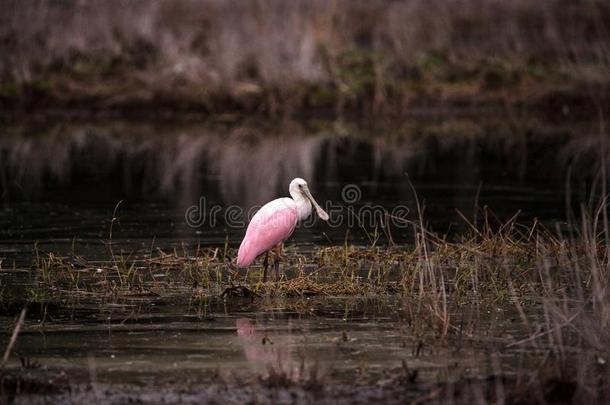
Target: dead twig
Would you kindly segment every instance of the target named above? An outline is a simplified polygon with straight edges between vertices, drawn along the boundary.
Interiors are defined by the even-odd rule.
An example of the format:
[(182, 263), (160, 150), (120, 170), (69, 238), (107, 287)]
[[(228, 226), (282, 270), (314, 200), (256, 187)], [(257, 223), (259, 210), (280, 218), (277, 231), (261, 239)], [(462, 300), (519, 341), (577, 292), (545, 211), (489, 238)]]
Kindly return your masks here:
[(26, 306), (21, 311), (21, 312), (15, 325), (9, 342), (4, 353), (3, 360), (3, 365), (8, 359), (12, 351), (13, 347), (15, 343), (21, 327), (24, 321), (26, 313)]

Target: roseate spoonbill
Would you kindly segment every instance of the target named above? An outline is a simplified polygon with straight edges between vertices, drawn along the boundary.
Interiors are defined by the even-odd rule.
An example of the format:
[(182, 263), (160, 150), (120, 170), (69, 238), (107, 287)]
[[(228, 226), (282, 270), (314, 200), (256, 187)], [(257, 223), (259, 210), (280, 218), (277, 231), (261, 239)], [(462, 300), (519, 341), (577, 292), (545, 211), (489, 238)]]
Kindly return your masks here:
[(249, 224), (244, 238), (238, 251), (237, 266), (241, 268), (247, 267), (259, 256), (265, 252), (263, 278), (266, 282), (269, 251), (275, 248), (275, 256), (274, 265), (276, 277), (276, 282), (279, 278), (279, 264), (282, 242), (288, 238), (294, 230), (298, 221), (305, 220), (311, 213), (313, 204), (319, 217), (325, 221), (329, 219), (328, 215), (317, 203), (310, 192), (306, 181), (300, 178), (294, 178), (289, 185), (289, 193), (292, 198), (278, 198), (266, 204), (254, 215)]

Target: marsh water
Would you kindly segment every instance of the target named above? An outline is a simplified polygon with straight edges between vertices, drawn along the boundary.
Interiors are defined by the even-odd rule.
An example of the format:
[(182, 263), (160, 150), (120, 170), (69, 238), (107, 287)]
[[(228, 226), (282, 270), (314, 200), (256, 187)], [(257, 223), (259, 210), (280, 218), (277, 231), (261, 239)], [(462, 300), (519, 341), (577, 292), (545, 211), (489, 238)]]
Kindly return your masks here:
[[(247, 300), (183, 302), (178, 299), (159, 299), (144, 303), (133, 299), (111, 304), (98, 302), (51, 304), (30, 307), (29, 320), (20, 334), (17, 354), (36, 361), (52, 369), (65, 370), (74, 382), (124, 383), (149, 384), (171, 381), (208, 381), (219, 376), (245, 379), (275, 371), (306, 380), (314, 371), (320, 378), (342, 380), (354, 378), (354, 370), (363, 369), (368, 372), (360, 377), (383, 377), (384, 370), (399, 369), (405, 364), (418, 371), (420, 380), (435, 381), (441, 376), (453, 380), (466, 377), (483, 377), (491, 373), (515, 373), (524, 365), (520, 350), (503, 350), (506, 341), (523, 337), (525, 332), (511, 309), (499, 308), (477, 315), (477, 325), (483, 335), (474, 341), (461, 333), (440, 341), (435, 332), (418, 333), (420, 325), (409, 316), (412, 303), (398, 298), (363, 298), (327, 297), (321, 298), (270, 300), (254, 303)], [(466, 324), (474, 320), (462, 310), (451, 312)], [(4, 323), (17, 307), (5, 307)], [(504, 358), (500, 368), (497, 358)]]
[(307, 179), (316, 199), (331, 212), (332, 224), (311, 223), (295, 232), (292, 240), (299, 245), (316, 244), (370, 243), (370, 233), (383, 225), (382, 211), (394, 217), (388, 224), (394, 243), (410, 243), (413, 233), (407, 221), (418, 221), (417, 196), (425, 222), (435, 231), (443, 234), (462, 231), (469, 227), (457, 211), (472, 222), (481, 221), (484, 206), (501, 222), (518, 213), (524, 222), (537, 218), (551, 227), (567, 219), (567, 208), (582, 201), (597, 167), (600, 140), (594, 128), (581, 123), (541, 123), (533, 119), (515, 123), (504, 117), (436, 118), (420, 116), (400, 126), (363, 127), (337, 122), (286, 123), (269, 128), (252, 124), (189, 124), (109, 122), (8, 125), (1, 128), (0, 149), (0, 258), (3, 268), (29, 266), (34, 244), (40, 251), (73, 252), (102, 261), (107, 253), (111, 219), (118, 203), (112, 237), (126, 254), (140, 255), (158, 248), (237, 245), (253, 210), (271, 199), (288, 194), (287, 185), (294, 176)]
[[(281, 123), (273, 126), (247, 123), (60, 122), (2, 126), (0, 141), (0, 281), (3, 289), (25, 290), (32, 281), (30, 266), (35, 255), (49, 253), (80, 255), (91, 261), (108, 261), (108, 241), (129, 258), (144, 257), (157, 249), (195, 251), (197, 246), (238, 246), (251, 208), (287, 193), (288, 182), (296, 176), (307, 179), (316, 199), (331, 212), (332, 224), (316, 222), (298, 228), (289, 244), (305, 252), (315, 245), (397, 243), (408, 248), (414, 237), (410, 223), (422, 216), (430, 228), (439, 233), (458, 234), (469, 227), (462, 217), (475, 224), (487, 219), (496, 225), (518, 213), (523, 222), (538, 220), (550, 228), (565, 227), (568, 213), (591, 187), (600, 145), (595, 128), (578, 122), (541, 122), (532, 119), (512, 120), (505, 117), (421, 117), (393, 126), (361, 126), (338, 122)], [(208, 298), (198, 300), (177, 291), (175, 296), (107, 301), (77, 299), (30, 306), (11, 361), (15, 365), (20, 357), (33, 359), (48, 367), (65, 370), (79, 381), (151, 383), (162, 379), (204, 379), (222, 373), (244, 377), (278, 368), (290, 373), (306, 373), (315, 368), (319, 373), (334, 374), (368, 368), (382, 377), (385, 369), (401, 367), (404, 361), (425, 378), (484, 376), (500, 366), (507, 373), (524, 359), (518, 350), (504, 352), (495, 344), (526, 335), (512, 308), (477, 309), (477, 328), (486, 335), (473, 343), (459, 334), (439, 344), (434, 334), (420, 334), (409, 310), (414, 304), (404, 297), (340, 297), (256, 300)], [(10, 327), (27, 296), (18, 301), (2, 303), (0, 344), (3, 348), (10, 338)], [(453, 308), (452, 317), (472, 321), (464, 308)], [(387, 223), (369, 212), (391, 214), (400, 220)]]

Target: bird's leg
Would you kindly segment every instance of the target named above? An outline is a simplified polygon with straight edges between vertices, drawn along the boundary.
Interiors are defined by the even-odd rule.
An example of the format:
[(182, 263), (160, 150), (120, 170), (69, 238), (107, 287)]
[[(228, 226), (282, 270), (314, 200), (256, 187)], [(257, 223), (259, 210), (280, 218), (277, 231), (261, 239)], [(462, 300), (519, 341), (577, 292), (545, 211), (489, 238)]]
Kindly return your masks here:
[(269, 264), (269, 252), (268, 250), (265, 254), (265, 256), (263, 262), (263, 282), (266, 282), (267, 278), (267, 271)]
[(279, 281), (280, 277), (280, 272), (279, 268), (280, 264), (281, 250), (282, 245), (280, 242), (275, 248), (275, 255), (274, 266), (275, 270), (276, 282)]

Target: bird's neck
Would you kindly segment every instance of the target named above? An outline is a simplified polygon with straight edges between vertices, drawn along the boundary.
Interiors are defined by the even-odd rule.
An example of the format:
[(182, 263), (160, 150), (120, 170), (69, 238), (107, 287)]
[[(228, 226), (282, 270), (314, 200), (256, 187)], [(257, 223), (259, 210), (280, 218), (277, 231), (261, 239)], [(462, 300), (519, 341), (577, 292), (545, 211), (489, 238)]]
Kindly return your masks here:
[(297, 210), (298, 220), (301, 221), (305, 219), (311, 215), (312, 209), (312, 205), (308, 198), (304, 197), (301, 193), (295, 193), (292, 197), (296, 205)]

